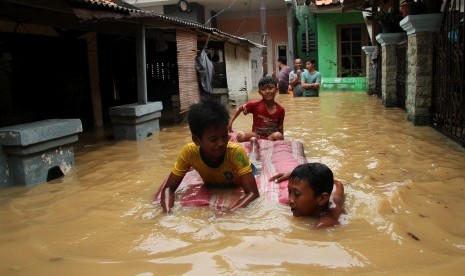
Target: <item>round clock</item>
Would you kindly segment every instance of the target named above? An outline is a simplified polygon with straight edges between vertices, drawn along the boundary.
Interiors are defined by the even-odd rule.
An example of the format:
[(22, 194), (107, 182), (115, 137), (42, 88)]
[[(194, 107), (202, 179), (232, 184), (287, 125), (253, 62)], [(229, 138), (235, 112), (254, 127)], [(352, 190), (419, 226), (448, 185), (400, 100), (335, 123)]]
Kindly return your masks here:
[(179, 10), (183, 12), (187, 12), (191, 11), (189, 9), (189, 3), (185, 0), (179, 0), (178, 5)]

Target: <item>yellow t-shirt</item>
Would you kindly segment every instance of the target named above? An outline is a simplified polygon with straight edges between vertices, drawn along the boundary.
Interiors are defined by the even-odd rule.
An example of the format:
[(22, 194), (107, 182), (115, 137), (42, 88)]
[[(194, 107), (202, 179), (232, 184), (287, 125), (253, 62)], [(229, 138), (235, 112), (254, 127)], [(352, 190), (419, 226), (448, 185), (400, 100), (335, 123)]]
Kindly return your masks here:
[(200, 154), (200, 147), (191, 142), (185, 145), (180, 154), (172, 170), (172, 173), (178, 176), (184, 176), (190, 169), (192, 166), (197, 171), (203, 180), (204, 184), (211, 188), (217, 188), (234, 187), (239, 184), (239, 177), (247, 173), (252, 172), (251, 164), (247, 155), (244, 149), (241, 145), (232, 142), (228, 142), (227, 148), (223, 162), (218, 167), (211, 167), (204, 162)]

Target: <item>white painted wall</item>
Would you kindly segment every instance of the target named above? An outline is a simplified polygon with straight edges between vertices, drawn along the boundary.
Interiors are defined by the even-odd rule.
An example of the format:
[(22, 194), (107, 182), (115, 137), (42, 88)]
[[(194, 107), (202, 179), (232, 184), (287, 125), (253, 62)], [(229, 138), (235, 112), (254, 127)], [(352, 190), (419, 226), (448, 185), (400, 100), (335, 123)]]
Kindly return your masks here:
[[(226, 42), (224, 47), (225, 53), (226, 72), (228, 88), (230, 95), (236, 95), (247, 94), (246, 97), (252, 91), (253, 87), (252, 83), (251, 70), (251, 65), (250, 54), (249, 50), (234, 45)], [(247, 88), (246, 92), (239, 90), (245, 87)]]
[[(251, 88), (258, 88), (258, 83), (259, 81), (262, 77), (264, 73), (263, 66), (263, 51), (265, 50), (258, 48), (252, 48), (251, 51), (251, 63), (250, 65), (251, 69), (252, 81)], [(262, 44), (262, 35), (259, 33), (248, 33), (243, 36), (243, 37), (249, 40), (258, 44)]]

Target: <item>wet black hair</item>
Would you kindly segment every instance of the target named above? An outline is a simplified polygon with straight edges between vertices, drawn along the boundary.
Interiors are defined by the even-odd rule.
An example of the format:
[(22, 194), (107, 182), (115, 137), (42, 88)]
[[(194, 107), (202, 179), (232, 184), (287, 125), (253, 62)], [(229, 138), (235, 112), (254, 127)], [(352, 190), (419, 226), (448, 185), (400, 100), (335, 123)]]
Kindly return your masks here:
[(272, 76), (266, 76), (262, 77), (259, 81), (258, 86), (259, 87), (270, 84), (275, 84), (273, 85), (277, 86), (278, 82), (277, 78), (273, 78)]
[(287, 57), (283, 56), (280, 56), (278, 59), (278, 61), (286, 65), (287, 65)]
[(310, 59), (306, 61), (309, 62), (314, 65), (316, 64), (316, 60), (314, 59)]
[(191, 133), (195, 136), (201, 138), (203, 134), (205, 129), (211, 128), (215, 128), (221, 126), (227, 127), (230, 118), (229, 113), (225, 105), (222, 104), (219, 100), (212, 98), (207, 98), (209, 99), (204, 99), (199, 103), (194, 104), (190, 106), (188, 114), (188, 122)]
[(325, 165), (321, 163), (308, 163), (299, 165), (293, 170), (290, 176), (290, 180), (297, 181), (303, 181), (307, 183), (314, 192), (316, 197), (326, 192), (330, 195), (333, 189), (334, 180), (332, 171)]

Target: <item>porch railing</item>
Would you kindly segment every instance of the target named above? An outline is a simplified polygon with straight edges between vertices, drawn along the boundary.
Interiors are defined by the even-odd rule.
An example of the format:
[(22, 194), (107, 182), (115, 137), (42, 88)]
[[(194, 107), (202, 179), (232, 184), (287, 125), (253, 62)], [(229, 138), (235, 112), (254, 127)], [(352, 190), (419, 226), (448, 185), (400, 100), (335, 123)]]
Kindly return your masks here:
[(465, 103), (464, 66), (465, 62), (464, 55), (465, 38), (464, 33), (464, 24), (463, 1), (449, 0), (445, 0), (445, 8), (440, 29), (435, 45), (434, 57), (433, 64), (434, 68), (433, 91), (433, 126), (439, 131), (450, 137), (465, 146)]
[(396, 50), (397, 76), (396, 74), (396, 97), (397, 101), (396, 106), (400, 108), (405, 109), (406, 94), (406, 87), (407, 67), (407, 63), (406, 59), (407, 53), (407, 45), (408, 47), (407, 39), (404, 39), (397, 45)]

